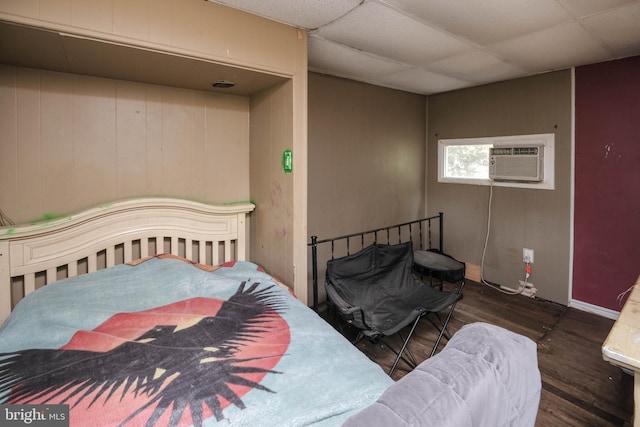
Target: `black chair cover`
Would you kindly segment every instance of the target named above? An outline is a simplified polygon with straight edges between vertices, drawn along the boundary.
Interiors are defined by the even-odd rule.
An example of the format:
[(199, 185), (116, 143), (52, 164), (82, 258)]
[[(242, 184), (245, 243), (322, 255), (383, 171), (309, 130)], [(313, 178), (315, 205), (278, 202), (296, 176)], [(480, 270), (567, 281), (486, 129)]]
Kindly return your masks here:
[[(461, 288), (456, 292), (444, 292), (426, 285), (413, 275), (413, 251), (411, 241), (402, 244), (392, 245), (372, 244), (359, 252), (348, 256), (331, 260), (327, 264), (327, 269), (325, 285), (329, 302), (333, 304), (342, 318), (360, 330), (365, 335), (371, 338), (375, 338), (393, 335), (405, 327), (413, 323), (411, 331), (404, 341), (402, 349), (396, 353), (398, 357), (391, 370), (392, 372), (405, 349), (418, 321), (424, 316), (434, 314), (440, 321), (440, 325), (429, 319), (440, 332), (431, 354), (434, 354), (442, 337), (446, 336), (446, 327), (458, 300), (462, 297)], [(445, 322), (441, 320), (437, 313), (450, 306)]]

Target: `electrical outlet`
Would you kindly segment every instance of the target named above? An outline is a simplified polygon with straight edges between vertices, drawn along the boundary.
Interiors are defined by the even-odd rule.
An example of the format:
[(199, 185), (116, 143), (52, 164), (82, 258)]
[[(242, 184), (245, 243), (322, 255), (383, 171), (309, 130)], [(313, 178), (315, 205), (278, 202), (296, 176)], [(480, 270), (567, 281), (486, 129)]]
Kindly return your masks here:
[(523, 262), (526, 263), (534, 263), (534, 250), (532, 249), (527, 248), (523, 248)]

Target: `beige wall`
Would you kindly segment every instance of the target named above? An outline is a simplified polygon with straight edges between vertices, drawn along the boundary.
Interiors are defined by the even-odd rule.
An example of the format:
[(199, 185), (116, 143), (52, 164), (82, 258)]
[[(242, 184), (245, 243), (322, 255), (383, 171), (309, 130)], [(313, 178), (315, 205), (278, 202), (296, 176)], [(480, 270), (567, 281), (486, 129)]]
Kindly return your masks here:
[(269, 271), (280, 271), (285, 274), (278, 278), (288, 284), (294, 278), (294, 272), (286, 267), (285, 255), (293, 245), (293, 224), (294, 220), (293, 209), (293, 180), (299, 164), (294, 152), (293, 173), (285, 173), (280, 160), (268, 162), (264, 159), (281, 159), (283, 152), (287, 149), (291, 149), (291, 136), (287, 134), (291, 128), (291, 82), (253, 96), (251, 102), (251, 163), (250, 172), (253, 201), (256, 205), (256, 214), (251, 224), (252, 248), (252, 256), (261, 260), (261, 264)]
[[(309, 73), (309, 236), (316, 235), (322, 239), (417, 219), (423, 217), (425, 190), (425, 158), (426, 98), (423, 96), (314, 73)], [(322, 258), (319, 264), (322, 280), (326, 261)], [(321, 300), (324, 292), (321, 282)]]
[(0, 20), (41, 27), (50, 30), (91, 37), (104, 41), (123, 43), (214, 60), (224, 63), (292, 74), (298, 65), (294, 54), (297, 50), (296, 30), (292, 27), (211, 2), (199, 0), (3, 0), (0, 3)]
[(66, 214), (112, 200), (143, 195), (177, 196), (217, 203), (249, 200), (249, 98), (203, 92), (0, 65), (0, 171), (0, 208), (16, 222), (25, 222), (51, 215)]
[[(201, 68), (220, 70), (219, 65), (230, 66), (229, 76), (247, 76), (246, 71), (271, 76), (290, 84), (278, 84), (277, 90), (249, 94), (241, 99), (224, 97), (219, 109), (216, 96), (193, 91), (153, 88), (136, 84), (84, 77), (63, 77), (78, 83), (58, 89), (24, 88), (11, 81), (11, 67), (3, 76), (2, 106), (7, 105), (9, 116), (3, 120), (3, 130), (22, 129), (21, 134), (2, 139), (3, 151), (7, 143), (10, 157), (3, 165), (3, 172), (17, 185), (3, 184), (0, 205), (11, 199), (11, 210), (21, 218), (61, 209), (76, 210), (74, 197), (82, 196), (81, 204), (150, 191), (188, 197), (205, 193), (214, 201), (265, 200), (269, 198), (250, 186), (248, 151), (265, 149), (264, 172), (280, 162), (282, 145), (294, 151), (293, 191), (284, 193), (284, 202), (268, 210), (260, 210), (260, 226), (270, 230), (280, 226), (282, 217), (291, 216), (292, 221), (286, 223), (288, 239), (275, 263), (260, 253), (251, 259), (259, 264), (269, 263), (269, 273), (286, 278), (301, 300), (306, 301), (307, 159), (307, 44), (306, 33), (292, 27), (203, 0), (146, 0), (130, 1), (110, 0), (7, 0), (0, 2), (0, 20), (47, 31), (46, 39), (62, 51), (68, 50), (74, 61), (85, 61), (76, 48), (89, 38), (94, 58), (103, 59), (94, 51), (102, 47), (115, 57), (122, 54), (118, 47), (127, 47), (125, 58), (132, 53), (130, 48), (166, 55), (181, 63), (186, 58), (208, 64)], [(52, 150), (73, 153), (73, 175), (81, 184), (64, 183), (64, 191), (37, 174), (34, 178), (24, 163), (43, 163), (46, 175), (61, 174), (69, 182), (68, 163), (49, 163)], [(104, 67), (86, 63), (68, 63), (45, 52), (37, 52), (43, 57), (15, 56), (39, 68), (68, 67), (70, 72), (81, 70), (103, 77)], [(254, 122), (247, 112), (253, 95), (262, 100), (265, 92), (279, 98), (269, 103), (262, 118)], [(141, 155), (146, 155), (145, 180), (114, 180), (113, 175), (140, 178), (134, 167)], [(47, 103), (39, 106), (40, 114), (24, 111), (24, 102), (34, 104), (43, 92)], [(46, 140), (53, 138), (57, 141), (32, 154), (31, 147), (41, 144), (43, 133)], [(220, 183), (217, 177), (225, 172), (234, 174), (233, 183)], [(50, 74), (29, 70), (17, 74), (39, 74), (28, 79), (32, 82)], [(62, 108), (52, 98), (59, 94), (73, 105)], [(255, 133), (272, 132), (268, 138), (250, 139), (248, 129)], [(113, 67), (118, 79), (128, 80), (121, 67)], [(57, 125), (57, 115), (63, 115), (73, 123)], [(268, 179), (268, 173), (259, 171), (254, 182)], [(155, 117), (141, 119), (137, 111), (143, 109)], [(186, 151), (177, 141), (191, 138)], [(199, 155), (203, 147), (213, 149), (209, 156)], [(9, 98), (19, 91), (21, 105)], [(44, 194), (43, 198), (31, 197), (32, 190)], [(34, 117), (44, 115), (47, 121), (35, 122)], [(259, 147), (254, 141), (274, 146)], [(14, 40), (16, 45), (22, 45), (24, 40)], [(140, 81), (137, 75), (130, 80)], [(44, 189), (37, 188), (44, 181)], [(153, 93), (148, 100), (146, 92)]]
[(568, 303), (568, 293), (570, 257), (571, 143), (571, 72), (567, 70), (442, 94), (429, 97), (428, 173), (427, 204), (429, 213), (445, 212), (445, 251), (472, 265), (480, 266), (487, 225), (489, 188), (484, 186), (437, 183), (437, 139), (497, 136), (542, 133), (555, 133), (555, 190), (514, 189), (498, 187), (494, 188), (491, 221), (491, 233), (486, 254), (484, 275), (487, 280), (515, 289), (523, 278), (522, 247), (535, 249), (535, 261), (531, 280), (537, 288), (539, 297), (564, 304)]

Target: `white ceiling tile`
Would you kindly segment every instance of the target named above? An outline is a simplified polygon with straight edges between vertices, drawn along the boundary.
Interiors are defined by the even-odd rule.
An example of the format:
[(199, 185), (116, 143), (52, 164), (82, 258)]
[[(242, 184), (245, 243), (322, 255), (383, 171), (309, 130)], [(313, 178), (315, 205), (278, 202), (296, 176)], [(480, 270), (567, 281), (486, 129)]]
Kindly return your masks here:
[(584, 19), (584, 25), (597, 37), (605, 43), (617, 56), (622, 57), (634, 55), (640, 53), (640, 1), (628, 6), (622, 7), (600, 14), (594, 15)]
[(640, 55), (640, 0), (240, 0), (208, 0), (309, 30), (308, 62), (310, 70), (417, 93), (429, 94), (635, 55)]
[(625, 4), (632, 3), (637, 0), (557, 0), (563, 5), (575, 16), (579, 18), (585, 17), (592, 14), (597, 13), (611, 9)]
[(309, 29), (314, 29), (332, 21), (347, 13), (360, 4), (360, 0), (271, 0), (267, 1), (245, 0), (209, 0), (222, 4), (285, 23), (293, 24), (298, 27)]
[(436, 72), (477, 83), (487, 83), (510, 79), (520, 76), (527, 75), (529, 71), (506, 62), (495, 56), (481, 50), (476, 50), (428, 64), (424, 64), (423, 67)]
[(488, 48), (504, 59), (525, 69), (540, 72), (569, 68), (578, 64), (588, 64), (610, 59), (611, 55), (578, 23), (571, 23), (493, 45)]
[(431, 22), (439, 28), (482, 45), (504, 40), (569, 21), (572, 16), (555, 0), (468, 0), (463, 1), (447, 0), (431, 0), (427, 1), (405, 0), (384, 0), (388, 3), (419, 18), (425, 22)]
[(386, 86), (406, 91), (428, 95), (462, 88), (472, 85), (470, 82), (431, 72), (423, 69), (415, 68), (411, 68), (385, 76), (378, 80)]
[(367, 80), (394, 73), (403, 69), (402, 65), (382, 58), (378, 58), (338, 44), (312, 36), (308, 41), (309, 59), (308, 70), (359, 80)]
[(396, 13), (389, 7), (373, 2), (366, 2), (347, 15), (317, 30), (317, 34), (325, 38), (362, 50), (409, 64), (416, 64), (425, 60), (436, 59), (454, 55), (469, 50), (471, 46), (406, 16)]

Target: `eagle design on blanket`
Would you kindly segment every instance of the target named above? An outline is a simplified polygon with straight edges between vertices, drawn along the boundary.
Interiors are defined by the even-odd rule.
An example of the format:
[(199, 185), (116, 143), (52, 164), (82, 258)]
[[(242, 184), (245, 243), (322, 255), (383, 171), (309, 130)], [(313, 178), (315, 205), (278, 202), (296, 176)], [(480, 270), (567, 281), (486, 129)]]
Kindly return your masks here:
[[(279, 373), (272, 369), (284, 353), (289, 342), (288, 328), (278, 312), (283, 306), (277, 294), (270, 292), (271, 286), (258, 289), (259, 282), (248, 285), (243, 281), (235, 293), (227, 301), (199, 298), (169, 305), (164, 309), (147, 311), (142, 318), (153, 318), (152, 322), (163, 321), (167, 318), (163, 313), (174, 315), (183, 306), (206, 305), (213, 301), (218, 309), (214, 314), (181, 315), (181, 324), (150, 323), (151, 327), (131, 338), (119, 340), (119, 344), (105, 351), (73, 349), (73, 345), (57, 349), (32, 349), (0, 354), (0, 395), (7, 395), (6, 404), (65, 403), (73, 410), (76, 406), (93, 411), (95, 407), (113, 405), (105, 412), (120, 411), (119, 424), (123, 425), (143, 417), (149, 427), (159, 422), (173, 426), (187, 423), (199, 426), (212, 415), (219, 421), (224, 419), (223, 409), (230, 404), (245, 410), (242, 395), (253, 389), (275, 393), (258, 382), (268, 373)], [(265, 345), (273, 331), (282, 338), (279, 346)], [(140, 322), (141, 316), (134, 316), (127, 329)], [(125, 401), (134, 401), (134, 405), (125, 406), (125, 414), (122, 406)], [(264, 348), (275, 349), (277, 354), (265, 352)], [(250, 349), (262, 341), (262, 349)], [(92, 335), (110, 335), (102, 332), (96, 333)]]

